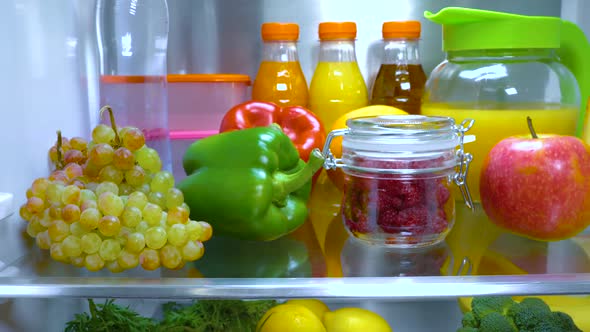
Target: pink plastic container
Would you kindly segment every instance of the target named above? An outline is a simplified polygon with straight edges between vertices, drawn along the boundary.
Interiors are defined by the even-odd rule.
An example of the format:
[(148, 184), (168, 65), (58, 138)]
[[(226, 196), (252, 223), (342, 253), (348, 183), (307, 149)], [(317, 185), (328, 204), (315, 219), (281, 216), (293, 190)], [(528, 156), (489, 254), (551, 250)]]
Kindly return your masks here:
[(168, 78), (168, 124), (170, 131), (172, 162), (172, 169), (177, 182), (186, 177), (182, 164), (182, 159), (187, 148), (195, 141), (218, 133), (221, 121), (226, 112), (234, 106), (250, 99), (249, 89), (251, 82), (249, 75), (233, 74), (170, 74)]

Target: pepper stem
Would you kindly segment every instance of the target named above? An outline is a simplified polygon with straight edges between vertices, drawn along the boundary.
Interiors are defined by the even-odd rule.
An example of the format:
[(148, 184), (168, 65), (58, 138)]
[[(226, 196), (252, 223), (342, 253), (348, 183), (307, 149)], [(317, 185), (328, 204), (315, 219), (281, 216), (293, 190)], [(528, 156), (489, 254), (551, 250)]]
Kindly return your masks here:
[(305, 166), (296, 172), (290, 174), (280, 173), (274, 174), (273, 185), (273, 202), (283, 202), (287, 195), (295, 191), (305, 185), (322, 166), (324, 162), (324, 159), (319, 149), (315, 148), (311, 153), (308, 161)]
[(535, 130), (533, 126), (532, 120), (529, 115), (528, 117), (527, 115), (527, 122), (529, 130), (533, 139), (537, 139), (538, 137)]
[(105, 105), (100, 109), (99, 114), (99, 118), (102, 118), (103, 113), (105, 110), (108, 111), (109, 115), (109, 119), (111, 124), (111, 128), (112, 128), (115, 134), (115, 145), (120, 146), (121, 142), (115, 120), (114, 114), (112, 109), (109, 105)]

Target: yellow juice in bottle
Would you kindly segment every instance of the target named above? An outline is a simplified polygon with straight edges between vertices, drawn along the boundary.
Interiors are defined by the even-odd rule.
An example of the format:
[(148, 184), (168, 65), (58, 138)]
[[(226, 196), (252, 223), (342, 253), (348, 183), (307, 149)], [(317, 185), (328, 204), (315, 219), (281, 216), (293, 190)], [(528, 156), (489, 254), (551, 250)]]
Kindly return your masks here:
[[(480, 173), (484, 160), (493, 146), (503, 139), (512, 136), (520, 135), (531, 137), (527, 124), (527, 116), (531, 117), (535, 130), (539, 134), (575, 135), (579, 109), (575, 107), (569, 107), (561, 105), (534, 104), (530, 105), (520, 105), (511, 109), (475, 109), (463, 108), (459, 105), (437, 104), (423, 104), (421, 114), (431, 116), (446, 116), (454, 118), (457, 124), (468, 118), (475, 120), (473, 127), (468, 131), (466, 135), (476, 135), (476, 141), (465, 145), (465, 150), (473, 155), (473, 160), (470, 166), (467, 182), (474, 201), (480, 202), (479, 187)], [(455, 198), (461, 199), (460, 193)]]
[(321, 120), (326, 130), (330, 130), (334, 121), (344, 114), (348, 112), (368, 105), (368, 95), (366, 85), (358, 66), (357, 62), (319, 62), (310, 85), (310, 108)]
[(285, 62), (263, 61), (260, 65), (253, 87), (252, 94), (252, 99), (262, 101), (266, 101), (275, 103), (281, 106), (299, 106), (308, 107), (308, 90), (307, 83), (299, 63), (294, 61), (290, 62)]

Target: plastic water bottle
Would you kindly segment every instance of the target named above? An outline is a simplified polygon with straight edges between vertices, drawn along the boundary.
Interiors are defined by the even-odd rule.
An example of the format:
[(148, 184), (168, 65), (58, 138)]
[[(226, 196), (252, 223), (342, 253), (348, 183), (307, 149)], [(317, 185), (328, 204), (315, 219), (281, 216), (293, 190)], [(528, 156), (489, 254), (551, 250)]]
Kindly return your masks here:
[[(171, 167), (170, 144), (168, 130), (167, 90), (166, 86), (167, 70), (167, 52), (169, 21), (167, 0), (97, 0), (96, 25), (100, 63), (100, 106), (110, 105), (114, 111), (118, 127), (133, 126), (140, 128), (146, 136), (146, 144), (158, 151), (163, 164), (163, 168), (170, 171)], [(99, 121), (110, 124), (106, 112)]]

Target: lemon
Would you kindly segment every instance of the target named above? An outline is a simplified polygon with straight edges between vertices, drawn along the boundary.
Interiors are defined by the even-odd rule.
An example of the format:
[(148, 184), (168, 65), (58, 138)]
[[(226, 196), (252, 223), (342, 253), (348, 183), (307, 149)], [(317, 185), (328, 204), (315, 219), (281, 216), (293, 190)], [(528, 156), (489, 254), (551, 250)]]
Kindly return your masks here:
[(301, 305), (307, 308), (313, 312), (321, 321), (325, 313), (329, 311), (328, 306), (323, 302), (319, 300), (315, 299), (293, 299), (287, 301), (286, 304), (292, 304)]
[(321, 321), (311, 310), (302, 305), (294, 304), (282, 304), (269, 309), (263, 316), (258, 323), (256, 330), (258, 332), (327, 332)]
[(379, 315), (371, 311), (360, 308), (342, 308), (337, 310), (325, 313), (323, 321), (326, 328), (327, 332), (350, 332), (354, 331), (389, 332), (393, 332), (386, 320)]

